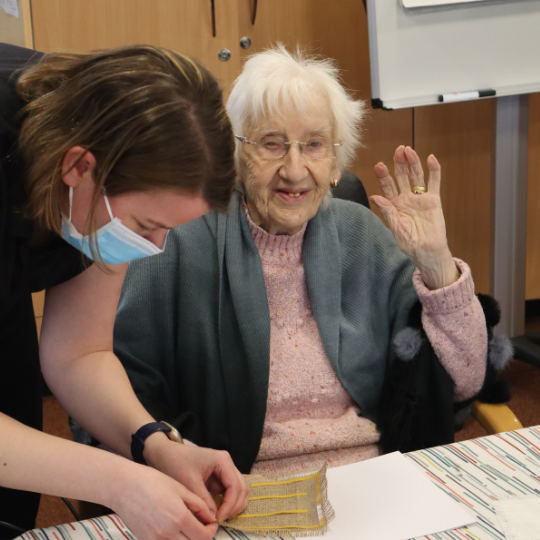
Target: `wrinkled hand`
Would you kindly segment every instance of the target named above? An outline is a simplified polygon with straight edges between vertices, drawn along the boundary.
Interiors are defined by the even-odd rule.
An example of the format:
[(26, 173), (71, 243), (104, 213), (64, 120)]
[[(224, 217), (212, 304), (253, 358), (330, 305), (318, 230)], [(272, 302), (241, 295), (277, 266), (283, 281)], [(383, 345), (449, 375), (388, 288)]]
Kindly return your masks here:
[(378, 163), (375, 167), (375, 172), (384, 196), (373, 196), (369, 199), (379, 208), (395, 238), (401, 251), (414, 262), (420, 270), (423, 279), (428, 288), (435, 289), (449, 285), (458, 279), (459, 274), (448, 247), (445, 224), (440, 197), (441, 167), (436, 158), (431, 154), (427, 160), (429, 175), (426, 193), (418, 195), (412, 192), (412, 186), (426, 187), (421, 162), (415, 151), (409, 147), (400, 146), (396, 150), (394, 157), (394, 169), (395, 181), (390, 175), (385, 163)]
[[(144, 455), (147, 462), (160, 471), (175, 479), (206, 502), (209, 510), (215, 513), (218, 520), (225, 520), (238, 514), (247, 506), (250, 490), (242, 475), (237, 469), (228, 453), (201, 447), (175, 443), (171, 441), (162, 434), (157, 434), (147, 438)], [(223, 501), (218, 511), (212, 495), (223, 494)]]
[(138, 540), (209, 540), (216, 534), (218, 526), (215, 522), (214, 515), (209, 509), (206, 502), (173, 479), (152, 468), (126, 461), (126, 465), (119, 470), (117, 476), (112, 480), (110, 501), (109, 505), (124, 521)]

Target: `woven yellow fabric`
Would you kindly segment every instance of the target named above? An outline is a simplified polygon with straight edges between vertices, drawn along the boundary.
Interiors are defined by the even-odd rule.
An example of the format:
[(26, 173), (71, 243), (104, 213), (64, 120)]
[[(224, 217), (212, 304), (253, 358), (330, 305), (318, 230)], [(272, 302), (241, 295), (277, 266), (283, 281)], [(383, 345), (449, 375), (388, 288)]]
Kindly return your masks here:
[(321, 470), (283, 475), (262, 476), (260, 475), (246, 476), (246, 480), (252, 489), (247, 508), (239, 515), (219, 524), (225, 527), (261, 535), (286, 536), (317, 536), (325, 533), (329, 522), (334, 518), (334, 512), (327, 496), (326, 463)]

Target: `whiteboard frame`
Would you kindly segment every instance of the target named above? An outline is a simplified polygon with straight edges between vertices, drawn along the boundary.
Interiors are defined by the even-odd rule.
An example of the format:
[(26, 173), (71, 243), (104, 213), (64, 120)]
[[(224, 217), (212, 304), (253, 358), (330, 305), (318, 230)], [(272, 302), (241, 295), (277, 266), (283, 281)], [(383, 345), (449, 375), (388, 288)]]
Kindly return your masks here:
[[(475, 91), (487, 89), (495, 89), (497, 97), (540, 92), (540, 0), (512, 0), (504, 2), (475, 2), (441, 7), (442, 9), (406, 9), (399, 0), (367, 0), (372, 93), (373, 108), (396, 109), (438, 104), (440, 95), (445, 93)], [(518, 12), (516, 17), (521, 17), (520, 21), (529, 26), (538, 23), (534, 32), (521, 32), (511, 25), (516, 21), (512, 20), (507, 24), (511, 34), (506, 37), (497, 33), (487, 36), (498, 50), (498, 56), (489, 59), (487, 65), (478, 60), (474, 66), (481, 65), (481, 74), (476, 73), (471, 60), (483, 54), (482, 46), (489, 48), (487, 42), (480, 40), (480, 47), (468, 47), (466, 40), (473, 44), (478, 38), (465, 32), (460, 37), (456, 58), (449, 50), (450, 64), (455, 65), (463, 58), (464, 64), (471, 63), (453, 87), (449, 84), (450, 71), (435, 73), (433, 80), (444, 80), (439, 89), (429, 88), (426, 81), (419, 83), (417, 93), (406, 92), (400, 96), (395, 95), (400, 83), (388, 84), (392, 77), (388, 66), (393, 60), (388, 50), (396, 51), (395, 58), (402, 58), (407, 52), (405, 48), (388, 46), (390, 41), (401, 43), (401, 35), (405, 45), (414, 41), (414, 32), (423, 23), (428, 22), (430, 31), (429, 38), (436, 41), (437, 33), (433, 30), (439, 25), (450, 36), (454, 22), (459, 29), (460, 20), (469, 30), (472, 24), (469, 19), (482, 23), (484, 32), (489, 24), (506, 29), (505, 14), (512, 14), (514, 10)], [(538, 61), (529, 81), (529, 72), (511, 57), (512, 47), (517, 48), (516, 40), (523, 43), (529, 57), (534, 57), (533, 51), (538, 51)], [(515, 73), (516, 80), (504, 80), (505, 69), (498, 70), (494, 67), (502, 56), (501, 50), (507, 52), (501, 65), (506, 65), (507, 71)], [(435, 43), (434, 50), (447, 50), (442, 43)], [(531, 58), (520, 59), (527, 65), (533, 65)], [(463, 49), (473, 50), (470, 55), (463, 54)], [(486, 13), (487, 23), (482, 20), (481, 13)], [(429, 57), (430, 51), (423, 50), (424, 57)], [(505, 39), (510, 43), (505, 49)], [(438, 62), (441, 71), (443, 62)], [(467, 85), (467, 76), (472, 81)], [(413, 82), (408, 81), (409, 88)]]
[(403, 5), (407, 9), (419, 9), (429, 7), (433, 7), (446, 6), (460, 4), (477, 2), (484, 1), (490, 1), (488, 0), (401, 0)]

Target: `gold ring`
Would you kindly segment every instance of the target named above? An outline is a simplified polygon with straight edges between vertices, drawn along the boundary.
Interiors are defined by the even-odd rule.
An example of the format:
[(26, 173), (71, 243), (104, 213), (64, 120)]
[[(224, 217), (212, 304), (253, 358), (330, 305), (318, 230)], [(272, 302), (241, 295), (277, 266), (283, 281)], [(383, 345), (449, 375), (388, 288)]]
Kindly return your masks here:
[(412, 192), (415, 194), (422, 194), (427, 193), (427, 189), (425, 187), (421, 186), (415, 186), (412, 188)]

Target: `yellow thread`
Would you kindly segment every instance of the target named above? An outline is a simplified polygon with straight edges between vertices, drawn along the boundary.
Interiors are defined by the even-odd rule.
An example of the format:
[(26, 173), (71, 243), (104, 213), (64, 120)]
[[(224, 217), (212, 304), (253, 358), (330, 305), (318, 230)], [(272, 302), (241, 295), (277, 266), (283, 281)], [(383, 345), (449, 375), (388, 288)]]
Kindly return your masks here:
[(249, 486), (251, 487), (263, 486), (270, 485), (281, 485), (296, 482), (308, 480), (317, 477), (318, 473), (316, 473), (312, 475), (307, 477), (302, 477), (294, 479), (289, 480), (272, 482), (254, 483)]
[[(320, 528), (320, 525), (306, 526), (290, 525), (292, 526), (286, 526), (258, 527), (253, 527), (249, 526), (244, 529), (246, 530), (270, 530), (293, 529), (311, 529)], [(229, 525), (225, 525), (225, 527), (231, 528), (235, 528)], [(242, 529), (237, 529), (240, 530), (244, 530)]]
[(309, 511), (306, 509), (304, 510), (290, 510), (273, 512), (269, 513), (253, 514), (243, 514), (235, 516), (236, 517), (232, 519), (242, 518), (263, 517), (284, 514), (289, 514), (306, 513)]
[(283, 495), (275, 495), (263, 496), (251, 497), (247, 500), (251, 500), (270, 499), (288, 498), (302, 496), (307, 496), (307, 493), (297, 493), (299, 494)]

